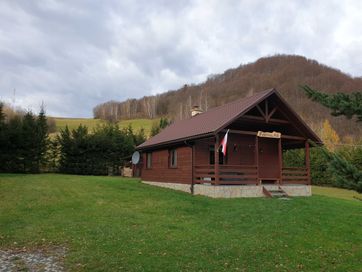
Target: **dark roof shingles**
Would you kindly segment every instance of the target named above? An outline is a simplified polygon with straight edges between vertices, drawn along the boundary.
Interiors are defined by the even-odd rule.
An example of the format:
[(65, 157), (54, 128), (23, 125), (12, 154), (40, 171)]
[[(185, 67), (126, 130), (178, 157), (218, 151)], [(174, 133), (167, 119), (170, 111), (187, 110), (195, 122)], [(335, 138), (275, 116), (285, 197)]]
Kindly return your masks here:
[(137, 149), (140, 149), (158, 145), (165, 143), (186, 139), (195, 136), (209, 134), (215, 132), (240, 114), (268, 96), (275, 92), (275, 89), (270, 89), (256, 93), (255, 95), (237, 100), (233, 102), (217, 107), (211, 109), (206, 112), (197, 115), (188, 119), (178, 121), (172, 124), (153, 137), (137, 147)]

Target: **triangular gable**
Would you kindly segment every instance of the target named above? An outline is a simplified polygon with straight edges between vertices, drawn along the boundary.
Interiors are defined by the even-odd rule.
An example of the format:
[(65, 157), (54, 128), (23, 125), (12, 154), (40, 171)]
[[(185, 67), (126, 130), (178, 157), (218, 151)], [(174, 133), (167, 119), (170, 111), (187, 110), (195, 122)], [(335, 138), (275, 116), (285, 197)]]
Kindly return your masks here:
[[(247, 109), (245, 109), (237, 115), (232, 119), (227, 122), (216, 131), (216, 133), (224, 129), (231, 124), (236, 120), (250, 112), (253, 111), (255, 112), (257, 116), (263, 117), (262, 109), (256, 109), (259, 105), (264, 103), (267, 100), (274, 96), (278, 100), (277, 105), (278, 103), (278, 108), (276, 113), (282, 114), (287, 120), (289, 120), (291, 125), (298, 131), (300, 135), (318, 144), (323, 143), (319, 137), (292, 108), (287, 102), (279, 93), (276, 89), (272, 89), (267, 95), (257, 101)], [(273, 112), (274, 108), (269, 109), (269, 113), (274, 114)]]

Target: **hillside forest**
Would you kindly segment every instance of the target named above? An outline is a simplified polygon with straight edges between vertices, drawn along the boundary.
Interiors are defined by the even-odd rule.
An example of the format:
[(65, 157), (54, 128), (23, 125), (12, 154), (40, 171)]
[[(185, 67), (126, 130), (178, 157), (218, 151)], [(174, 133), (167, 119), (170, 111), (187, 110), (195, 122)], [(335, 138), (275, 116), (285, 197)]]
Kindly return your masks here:
[(203, 82), (199, 84), (187, 84), (177, 90), (173, 90), (154, 96), (148, 96), (138, 99), (129, 99), (125, 101), (110, 101), (97, 105), (93, 110), (94, 118), (98, 118), (112, 121), (125, 119), (144, 118), (154, 118), (167, 117), (173, 120), (189, 118), (191, 109), (195, 105), (199, 106), (205, 111), (210, 108), (224, 104), (234, 100), (239, 99), (270, 88), (276, 88), (306, 122), (314, 130), (320, 135), (322, 132), (323, 124), (327, 121), (336, 132), (343, 143), (350, 143), (362, 139), (362, 125), (356, 125), (355, 120), (347, 120), (344, 116), (336, 117), (330, 116), (330, 111), (319, 104), (308, 99), (300, 89), (300, 85), (306, 85), (326, 93), (335, 93), (339, 92), (346, 93), (362, 91), (362, 78), (354, 78), (340, 71), (301, 56), (287, 55), (277, 55), (275, 56), (262, 58), (252, 63), (240, 65), (236, 68), (230, 69), (221, 74), (211, 75)]

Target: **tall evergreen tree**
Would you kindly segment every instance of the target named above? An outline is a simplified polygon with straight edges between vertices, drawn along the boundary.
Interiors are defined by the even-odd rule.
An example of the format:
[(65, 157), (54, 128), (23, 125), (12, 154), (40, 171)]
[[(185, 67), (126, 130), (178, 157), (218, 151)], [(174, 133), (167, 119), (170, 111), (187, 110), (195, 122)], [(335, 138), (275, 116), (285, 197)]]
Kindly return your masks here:
[(36, 120), (34, 116), (31, 112), (27, 112), (23, 118), (22, 123), (22, 132), (21, 130), (22, 140), (20, 144), (19, 142), (20, 154), (21, 155), (20, 159), (22, 162), (23, 167), (22, 172), (30, 172), (32, 173), (39, 172), (39, 170), (37, 162), (39, 159), (37, 151), (38, 149), (38, 142), (37, 125)]
[(169, 125), (170, 125), (171, 122), (166, 118), (161, 118), (159, 122), (160, 123), (154, 122), (151, 129), (151, 136), (155, 136), (156, 135)]
[(136, 135), (135, 133), (134, 136), (134, 142), (135, 146), (137, 146), (141, 144), (146, 141), (146, 136), (144, 128), (141, 128)]
[(58, 172), (59, 170), (60, 154), (60, 148), (59, 141), (55, 138), (51, 139), (49, 139), (47, 147), (46, 157), (45, 162), (46, 160), (47, 171), (52, 172)]
[(18, 116), (13, 116), (9, 121), (7, 125), (6, 134), (7, 143), (3, 147), (4, 154), (3, 152), (3, 171), (10, 172), (19, 172), (23, 171), (23, 162), (22, 147), (23, 143), (22, 134), (23, 127), (22, 126), (22, 119)]
[(159, 128), (160, 126), (161, 130), (165, 128), (169, 125), (170, 125), (170, 121), (166, 118), (161, 118), (160, 121)]
[(43, 106), (37, 118), (30, 112), (28, 112), (22, 117), (18, 114), (14, 115), (8, 120), (5, 123), (5, 116), (3, 112), (3, 104), (0, 103), (0, 171), (34, 173), (40, 172), (40, 167), (45, 157), (47, 149), (47, 142), (48, 138), (47, 129), (47, 122)]
[(71, 173), (71, 161), (73, 146), (73, 142), (71, 137), (71, 133), (67, 125), (65, 129), (60, 131), (60, 135), (57, 136), (57, 140), (59, 144), (60, 148), (59, 168), (60, 172), (67, 173)]
[(46, 154), (49, 141), (48, 136), (48, 129), (47, 120), (45, 112), (44, 105), (42, 104), (41, 108), (36, 121), (36, 142), (37, 140), (36, 147), (36, 161), (38, 170), (40, 170), (41, 166), (41, 165), (45, 165), (46, 161)]
[(302, 89), (309, 98), (332, 110), (331, 114), (334, 116), (338, 116), (343, 115), (350, 119), (356, 116), (358, 121), (362, 122), (362, 92), (356, 92), (348, 94), (343, 93), (329, 94), (323, 93), (314, 89), (310, 88), (307, 84), (301, 87)]
[(323, 149), (325, 155), (329, 160), (330, 169), (334, 174), (334, 179), (337, 186), (343, 188), (355, 190), (362, 193), (362, 171), (359, 171), (359, 169), (339, 154), (335, 153), (329, 152), (325, 149)]
[(3, 111), (3, 103), (0, 102), (0, 171), (4, 171), (5, 166), (6, 162), (6, 148), (8, 144), (7, 139), (7, 130), (5, 122), (5, 115)]

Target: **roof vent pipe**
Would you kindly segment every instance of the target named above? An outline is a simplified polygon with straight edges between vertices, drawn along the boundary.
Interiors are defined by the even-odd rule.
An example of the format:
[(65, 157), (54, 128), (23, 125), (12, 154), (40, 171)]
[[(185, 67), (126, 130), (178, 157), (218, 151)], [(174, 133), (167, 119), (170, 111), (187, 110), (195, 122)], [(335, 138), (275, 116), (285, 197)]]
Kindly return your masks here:
[(192, 117), (197, 115), (198, 114), (199, 114), (203, 112), (199, 106), (193, 106), (191, 110), (191, 115)]

